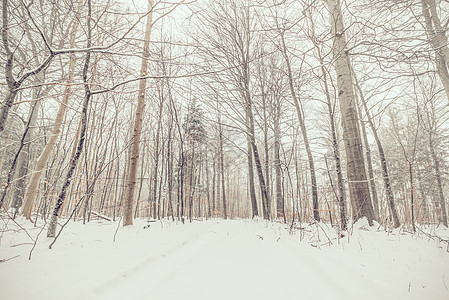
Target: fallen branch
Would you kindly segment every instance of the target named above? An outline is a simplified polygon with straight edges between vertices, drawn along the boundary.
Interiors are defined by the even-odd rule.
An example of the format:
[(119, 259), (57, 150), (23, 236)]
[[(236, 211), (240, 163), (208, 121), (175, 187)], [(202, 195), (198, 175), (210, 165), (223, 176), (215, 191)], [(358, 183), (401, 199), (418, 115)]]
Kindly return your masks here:
[(20, 256), (21, 255), (16, 255), (16, 256), (6, 259), (0, 259), (0, 263), (3, 263), (7, 261), (11, 260)]
[(420, 228), (420, 227), (417, 226), (415, 227), (425, 235), (431, 239), (435, 240), (435, 239), (439, 241), (437, 242), (443, 243), (447, 243), (447, 250), (445, 251), (449, 252), (449, 239), (444, 239), (438, 236), (427, 233)]
[(0, 202), (2, 207), (10, 220), (11, 220), (22, 230), (23, 230), (32, 241), (35, 242), (34, 238), (30, 235), (26, 229), (16, 222), (14, 218), (9, 214), (3, 203), (4, 202)]
[(115, 242), (116, 238), (116, 235), (120, 226), (120, 224), (122, 217), (120, 217), (118, 224), (118, 225), (114, 234), (113, 242)]
[(19, 244), (9, 246), (12, 247), (16, 247), (24, 245), (33, 245), (33, 243), (21, 243)]
[(95, 211), (91, 210), (90, 212), (92, 216), (93, 215), (97, 217), (108, 221), (112, 221), (112, 219), (99, 213)]

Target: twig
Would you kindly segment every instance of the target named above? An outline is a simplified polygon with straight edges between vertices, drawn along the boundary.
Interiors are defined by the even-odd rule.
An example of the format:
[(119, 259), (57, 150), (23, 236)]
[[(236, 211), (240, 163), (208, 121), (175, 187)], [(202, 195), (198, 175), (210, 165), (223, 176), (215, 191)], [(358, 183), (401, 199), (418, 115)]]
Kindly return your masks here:
[(116, 235), (120, 226), (120, 224), (122, 217), (120, 217), (118, 224), (118, 225), (114, 234), (113, 242), (117, 241), (116, 240)]
[(431, 239), (435, 240), (436, 239), (441, 243), (447, 243), (447, 247), (446, 252), (448, 252), (449, 254), (449, 240), (438, 237), (440, 236), (432, 235), (423, 231), (420, 227), (416, 226), (416, 228), (424, 234)]
[(81, 203), (83, 202), (86, 197), (87, 193), (83, 195), (75, 206), (66, 222), (62, 225), (58, 233), (55, 237), (53, 241), (49, 246), (49, 249), (51, 249), (54, 244), (64, 228), (70, 221), (73, 215), (78, 208)]
[(330, 244), (333, 245), (332, 241), (331, 240), (325, 231), (322, 227), (318, 222), (315, 222), (316, 225), (321, 228), (322, 232), (323, 231), (327, 238)]
[(24, 245), (31, 245), (34, 243), (21, 243), (19, 244), (9, 246), (12, 247), (16, 247)]
[[(53, 246), (59, 236), (64, 228), (70, 221), (73, 215), (78, 208), (81, 203), (83, 202), (87, 195), (91, 194), (97, 180), (99, 176), (107, 167), (110, 163), (115, 160), (115, 158), (111, 159), (108, 163), (104, 165), (102, 169), (98, 171), (92, 182), (88, 187), (86, 193), (83, 195), (75, 206), (67, 220), (62, 226), (53, 241), (49, 246), (49, 250)], [(115, 156), (118, 157), (118, 156), (119, 155)]]
[(11, 260), (20, 256), (21, 255), (16, 255), (16, 256), (6, 259), (0, 259), (0, 263), (3, 263), (7, 261)]
[(35, 241), (32, 236), (28, 233), (28, 231), (14, 220), (8, 212), (3, 203), (1, 202), (0, 201), (1, 205), (8, 216), (10, 220), (12, 220), (21, 230), (25, 231), (25, 232), (28, 236), (33, 242)]
[(45, 227), (46, 223), (47, 222), (45, 222), (42, 227), (38, 234), (39, 235), (37, 235), (32, 248), (30, 251), (28, 259), (31, 260), (31, 257), (34, 250), (37, 244), (37, 242), (39, 238), (39, 237), (43, 231)]

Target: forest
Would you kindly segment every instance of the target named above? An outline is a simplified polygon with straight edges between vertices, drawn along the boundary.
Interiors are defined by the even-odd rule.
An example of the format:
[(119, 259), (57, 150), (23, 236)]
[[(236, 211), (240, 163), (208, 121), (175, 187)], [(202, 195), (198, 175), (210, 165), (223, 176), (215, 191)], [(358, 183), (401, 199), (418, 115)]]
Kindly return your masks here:
[[(3, 0), (0, 51), (0, 197), (1, 239), (26, 234), (32, 247), (29, 257), (41, 238), (47, 249), (64, 238), (64, 228), (76, 235), (91, 223), (111, 224), (114, 234), (156, 226), (176, 226), (181, 233), (201, 222), (219, 222), (225, 231), (227, 220), (279, 228), (298, 234), (324, 233), (331, 244), (355, 233), (353, 224), (363, 223), (362, 230), (421, 236), (437, 243), (442, 250), (449, 242), (447, 207), (449, 191), (449, 2), (445, 0), (145, 0)], [(7, 262), (10, 258), (2, 256), (0, 262)]]

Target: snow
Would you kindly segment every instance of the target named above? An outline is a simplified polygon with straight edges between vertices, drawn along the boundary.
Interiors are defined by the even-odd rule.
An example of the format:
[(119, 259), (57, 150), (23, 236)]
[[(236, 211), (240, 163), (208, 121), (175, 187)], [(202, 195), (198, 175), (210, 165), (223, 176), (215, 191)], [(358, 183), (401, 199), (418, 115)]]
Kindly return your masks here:
[[(135, 225), (124, 228), (118, 223), (105, 220), (94, 221), (84, 225), (80, 222), (70, 222), (51, 250), (47, 249), (52, 240), (46, 238), (43, 231), (32, 254), (32, 260), (27, 260), (33, 243), (25, 232), (10, 220), (3, 219), (3, 231), (0, 242), (0, 259), (7, 261), (0, 263), (0, 299), (204, 299), (449, 299), (449, 255), (447, 242), (431, 237), (437, 235), (444, 239), (449, 239), (448, 229), (427, 230), (431, 236), (421, 232), (413, 234), (400, 229), (390, 232), (379, 226), (369, 227), (363, 222), (355, 223), (346, 237), (340, 237), (336, 231), (325, 224), (298, 224), (293, 232), (287, 225), (259, 220), (223, 220), (195, 221), (185, 224), (165, 220), (150, 223), (150, 228), (144, 228), (148, 223), (143, 220), (136, 220)], [(24, 227), (33, 238), (39, 234), (42, 225), (35, 227), (27, 221), (18, 219), (18, 224)]]

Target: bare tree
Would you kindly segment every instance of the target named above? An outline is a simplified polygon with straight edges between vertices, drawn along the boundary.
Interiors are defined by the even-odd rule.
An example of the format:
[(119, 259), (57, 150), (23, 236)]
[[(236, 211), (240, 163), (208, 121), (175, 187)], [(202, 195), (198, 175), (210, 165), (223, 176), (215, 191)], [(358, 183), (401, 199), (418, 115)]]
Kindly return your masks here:
[[(139, 87), (137, 109), (136, 107), (132, 139), (127, 177), (126, 188), (124, 195), (125, 205), (123, 226), (133, 225), (133, 212), (132, 214), (134, 199), (134, 193), (135, 189), (139, 156), (140, 139), (142, 127), (142, 122), (145, 105), (145, 99), (147, 78), (145, 78), (140, 80)], [(148, 0), (148, 10), (151, 12), (147, 15), (143, 55), (140, 74), (142, 78), (147, 75), (149, 51), (152, 25), (152, 18), (154, 6), (154, 0)]]
[(343, 136), (345, 147), (347, 163), (347, 170), (350, 194), (353, 216), (355, 220), (366, 217), (371, 225), (373, 224), (374, 214), (369, 192), (365, 166), (363, 155), (361, 139), (357, 116), (353, 82), (351, 71), (342, 13), (340, 4), (340, 0), (329, 0), (327, 2), (330, 15), (330, 24), (333, 37), (333, 54), (335, 62), (335, 69), (337, 74), (338, 96), (339, 100), (343, 131)]
[[(87, 125), (87, 112), (91, 97), (91, 93), (90, 86), (88, 82), (88, 75), (91, 52), (89, 49), (86, 54), (83, 70), (83, 79), (85, 95), (82, 108), (81, 117), (81, 122), (79, 139), (77, 143), (76, 151), (71, 161), (63, 186), (59, 195), (54, 209), (51, 218), (50, 224), (47, 233), (47, 237), (52, 237), (53, 239), (56, 235), (57, 219), (61, 208), (67, 195), (67, 191), (71, 183), (73, 174), (77, 165), (79, 159), (81, 155), (86, 137)], [(86, 31), (87, 35), (87, 48), (90, 48), (92, 39), (91, 16), (92, 11), (91, 0), (87, 0), (87, 27)]]
[(435, 0), (421, 0), (422, 12), (425, 22), (426, 31), (429, 43), (432, 47), (436, 56), (434, 58), (437, 69), (437, 73), (441, 81), (445, 91), (448, 102), (449, 102), (449, 51), (448, 40), (446, 33), (448, 24), (446, 22), (446, 30), (442, 25), (437, 12), (437, 8)]
[(318, 197), (317, 183), (315, 171), (315, 165), (310, 145), (306, 127), (304, 119), (304, 113), (302, 110), (301, 104), (294, 87), (294, 80), (289, 56), (284, 37), (285, 29), (280, 29), (278, 23), (278, 27), (280, 31), (281, 45), (281, 51), (283, 55), (286, 65), (290, 91), (294, 104), (296, 110), (301, 131), (308, 159), (309, 164), (309, 168), (311, 179), (312, 198), (313, 208), (313, 215), (315, 220), (319, 222), (320, 220)]
[[(60, 136), (61, 128), (65, 115), (71, 93), (71, 89), (70, 84), (73, 82), (75, 70), (76, 60), (75, 54), (71, 53), (70, 57), (67, 84), (62, 100), (60, 103), (58, 111), (52, 128), (50, 137), (38, 159), (30, 178), (24, 198), (25, 202), (23, 208), (22, 213), (27, 219), (31, 219), (32, 207), (33, 209), (33, 203), (37, 193), (38, 187), (42, 174), (59, 137)], [(79, 19), (82, 7), (82, 3), (80, 0), (77, 11), (71, 30), (69, 41), (69, 47), (73, 48), (75, 44), (76, 35), (79, 23)]]

